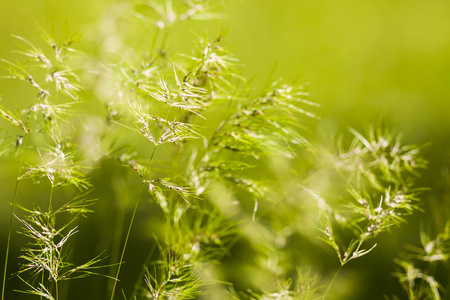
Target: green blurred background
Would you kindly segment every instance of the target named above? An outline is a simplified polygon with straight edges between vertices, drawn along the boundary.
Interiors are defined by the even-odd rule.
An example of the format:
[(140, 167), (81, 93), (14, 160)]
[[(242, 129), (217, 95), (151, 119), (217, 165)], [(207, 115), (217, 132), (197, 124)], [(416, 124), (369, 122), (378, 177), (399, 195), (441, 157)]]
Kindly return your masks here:
[[(228, 28), (227, 43), (241, 63), (244, 77), (250, 78), (255, 89), (262, 88), (271, 77), (308, 84), (311, 100), (321, 104), (320, 115), (322, 120), (309, 123), (311, 129), (310, 138), (324, 143), (345, 132), (349, 126), (361, 131), (370, 124), (386, 123), (394, 131), (404, 133), (404, 140), (411, 143), (431, 143), (425, 150), (425, 156), (430, 162), (430, 166), (423, 174), (419, 185), (430, 187), (430, 191), (422, 195), (428, 211), (448, 211), (449, 196), (450, 120), (450, 0), (359, 1), (287, 0), (223, 0), (220, 19), (213, 21), (198, 21), (172, 29), (168, 47), (179, 52), (190, 52), (196, 36), (207, 32), (213, 37), (222, 28)], [(95, 27), (108, 13), (112, 1), (100, 0), (91, 1), (83, 0), (0, 0), (0, 57), (12, 58), (11, 50), (17, 49), (11, 34), (23, 36), (32, 42), (36, 41), (37, 24), (49, 31), (61, 32), (61, 28), (83, 33), (85, 39), (80, 42), (78, 48), (89, 53), (98, 48), (91, 34)], [(399, 290), (392, 275), (393, 267), (391, 254), (402, 249), (404, 242), (413, 243), (417, 240), (419, 224), (433, 224), (433, 213), (418, 214), (410, 226), (381, 237), (381, 242), (388, 246), (361, 259), (348, 268), (348, 278), (361, 276), (359, 286), (342, 286), (354, 291), (345, 299), (380, 299), (383, 294)], [(7, 169), (1, 169), (1, 196), (0, 222), (1, 228), (8, 228), (10, 190), (5, 188), (13, 183)], [(0, 84), (0, 94), (10, 95), (5, 101), (20, 101), (23, 96), (10, 81), (2, 80)], [(338, 262), (325, 257), (331, 252), (324, 252), (323, 261), (314, 262), (327, 271), (338, 268)], [(131, 247), (139, 247), (140, 240), (133, 240)], [(88, 239), (84, 243), (95, 241), (95, 234)], [(4, 242), (6, 234), (2, 229), (1, 236)], [(88, 299), (97, 299), (94, 294)], [(371, 272), (365, 270), (369, 265)], [(90, 283), (95, 286), (95, 280)]]
[[(337, 131), (349, 125), (357, 127), (364, 121), (375, 119), (382, 113), (405, 133), (419, 142), (433, 140), (433, 142), (445, 141), (449, 120), (450, 105), (448, 100), (450, 63), (450, 3), (444, 0), (418, 1), (315, 1), (223, 0), (222, 18), (217, 21), (198, 21), (191, 27), (184, 25), (173, 34), (169, 42), (174, 49), (187, 52), (192, 46), (196, 35), (207, 31), (213, 36), (219, 27), (229, 28), (227, 40), (244, 66), (243, 71), (246, 78), (253, 78), (256, 86), (264, 84), (275, 66), (274, 76), (290, 81), (298, 79), (302, 82), (309, 82), (314, 101), (321, 103), (323, 120), (318, 127)], [(66, 1), (0, 0), (0, 39), (0, 52), (2, 57), (8, 57), (15, 46), (10, 34), (20, 35), (32, 40), (38, 24), (48, 31), (57, 28), (65, 28), (88, 35), (97, 22), (103, 18), (111, 1)]]

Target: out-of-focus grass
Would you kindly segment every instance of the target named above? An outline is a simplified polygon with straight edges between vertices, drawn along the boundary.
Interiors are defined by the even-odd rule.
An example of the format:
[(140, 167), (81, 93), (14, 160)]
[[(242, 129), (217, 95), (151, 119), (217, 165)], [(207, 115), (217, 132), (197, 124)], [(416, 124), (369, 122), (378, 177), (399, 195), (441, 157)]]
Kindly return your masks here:
[[(310, 0), (226, 0), (224, 4), (223, 19), (172, 30), (168, 49), (177, 49), (178, 53), (191, 50), (195, 34), (202, 35), (205, 25), (212, 36), (222, 27), (230, 27), (227, 40), (244, 66), (243, 71), (246, 78), (253, 78), (254, 86), (262, 88), (271, 76), (310, 82), (311, 99), (323, 105), (320, 114), (322, 118), (312, 136), (318, 139), (324, 136), (333, 137), (350, 126), (360, 129), (366, 124), (384, 120), (395, 129), (406, 133), (406, 140), (418, 143), (431, 141), (433, 145), (427, 148), (427, 158), (431, 163), (421, 181), (433, 191), (423, 196), (425, 201), (433, 200), (436, 206), (446, 206), (445, 192), (450, 184), (448, 179), (450, 116), (450, 2), (445, 0), (360, 1), (356, 0), (340, 1)], [(37, 41), (37, 24), (50, 32), (62, 33), (66, 31), (83, 33), (87, 38), (79, 43), (82, 51), (96, 48), (95, 40), (89, 39), (90, 31), (106, 13), (106, 8), (114, 1), (58, 0), (0, 0), (0, 57), (11, 58), (10, 51), (16, 48), (10, 34), (20, 35), (33, 42)], [(377, 267), (371, 270), (380, 275), (391, 267), (392, 261), (377, 262), (384, 254), (388, 257), (402, 245), (392, 245), (392, 249), (385, 247), (371, 257), (364, 257), (356, 268), (363, 268), (366, 264)], [(25, 96), (12, 81), (0, 80), (0, 93), (10, 96), (5, 100), (11, 103), (21, 101)], [(6, 224), (9, 207), (2, 201), (1, 225)], [(0, 189), (10, 183), (6, 171), (2, 170)], [(382, 237), (392, 243), (401, 233), (395, 233), (390, 237)], [(394, 278), (382, 278), (382, 285), (389, 285)], [(401, 236), (404, 241), (418, 235), (414, 233)], [(353, 269), (347, 272), (348, 277), (358, 277)], [(369, 281), (378, 276), (367, 274), (364, 280)], [(2, 194), (3, 199), (11, 199), (10, 194)]]
[(256, 82), (263, 83), (272, 66), (277, 63), (275, 75), (290, 79), (299, 78), (309, 81), (316, 101), (322, 103), (324, 120), (320, 126), (328, 130), (335, 130), (349, 125), (358, 126), (361, 121), (376, 120), (382, 112), (404, 131), (424, 141), (433, 136), (441, 139), (445, 136), (443, 128), (450, 128), (448, 115), (450, 111), (450, 86), (448, 82), (450, 75), (450, 2), (443, 1), (292, 1), (249, 0), (233, 2), (227, 6), (227, 16), (229, 16), (230, 36), (236, 43), (236, 54), (245, 63), (247, 75), (257, 74)]
[[(311, 82), (310, 90), (314, 93), (314, 99), (323, 105), (321, 128), (331, 133), (350, 125), (357, 127), (365, 120), (377, 120), (381, 112), (404, 132), (426, 142), (430, 137), (445, 138), (443, 128), (450, 128), (450, 122), (447, 116), (450, 112), (450, 86), (448, 82), (450, 75), (450, 3), (444, 0), (420, 1), (391, 1), (363, 2), (354, 0), (348, 1), (317, 1), (229, 0), (224, 2), (223, 18), (215, 22), (207, 22), (208, 32), (215, 33), (219, 27), (230, 27), (227, 39), (234, 47), (235, 53), (245, 67), (244, 74), (254, 78), (255, 86), (263, 86), (275, 66), (274, 76), (288, 79)], [(1, 0), (0, 5), (0, 55), (7, 58), (13, 47), (10, 34), (22, 35), (33, 42), (37, 24), (49, 31), (63, 32), (64, 28), (89, 35), (92, 26), (106, 13), (105, 8), (114, 1), (26, 1)], [(193, 28), (180, 28), (172, 30), (171, 47), (182, 50), (190, 49), (195, 34), (203, 34), (205, 22), (196, 29), (195, 22)], [(2, 88), (8, 84), (2, 81)]]

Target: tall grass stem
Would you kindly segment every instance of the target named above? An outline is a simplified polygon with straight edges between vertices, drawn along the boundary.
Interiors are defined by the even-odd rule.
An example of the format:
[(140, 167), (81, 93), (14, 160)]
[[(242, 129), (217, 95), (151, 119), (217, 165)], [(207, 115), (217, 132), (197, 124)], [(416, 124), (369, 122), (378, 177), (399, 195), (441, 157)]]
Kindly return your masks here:
[[(122, 208), (122, 198), (120, 199), (119, 210), (116, 220), (116, 225), (114, 231), (114, 235), (112, 248), (111, 265), (114, 266), (115, 262), (119, 260), (120, 247), (122, 234), (123, 234), (123, 230), (124, 226), (126, 209), (124, 209), (129, 203), (129, 195), (127, 191), (130, 189), (131, 183), (131, 177), (128, 171), (127, 176), (126, 184), (124, 188), (125, 194), (124, 199), (124, 204)], [(118, 267), (112, 268), (109, 275), (113, 277)], [(115, 281), (108, 284), (108, 292), (112, 291), (112, 287)]]
[(338, 275), (343, 266), (344, 265), (341, 265), (336, 272), (332, 280), (328, 286), (327, 289), (324, 294), (322, 298), (322, 300), (325, 300), (328, 293), (330, 289)]
[(7, 268), (8, 264), (9, 253), (11, 241), (11, 237), (13, 220), (15, 212), (15, 209), (17, 201), (18, 187), (20, 179), (20, 173), (22, 168), (24, 153), (26, 145), (28, 134), (29, 133), (25, 133), (25, 135), (20, 158), (18, 173), (15, 185), (12, 207), (10, 215), (10, 219), (9, 223), (7, 243), (4, 268), (2, 286), (2, 295), (1, 300), (4, 300), (6, 285)]
[[(121, 255), (120, 260), (118, 264), (118, 267), (115, 278), (118, 279), (120, 272), (124, 256), (126, 250), (132, 227), (136, 213), (140, 200), (142, 192), (144, 186), (143, 182), (137, 199), (136, 202), (132, 215), (128, 229), (124, 244)], [(117, 283), (118, 280), (115, 280), (111, 296), (111, 300), (113, 300)]]

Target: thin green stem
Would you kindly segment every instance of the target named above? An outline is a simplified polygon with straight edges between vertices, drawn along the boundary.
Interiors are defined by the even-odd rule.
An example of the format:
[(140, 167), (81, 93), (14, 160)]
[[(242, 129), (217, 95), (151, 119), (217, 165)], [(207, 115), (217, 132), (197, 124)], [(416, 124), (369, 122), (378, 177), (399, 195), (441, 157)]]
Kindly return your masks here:
[(157, 146), (155, 144), (155, 148), (154, 146), (151, 156), (149, 160), (148, 165), (149, 166), (154, 156), (155, 152)]
[[(114, 235), (112, 249), (111, 266), (115, 266), (114, 263), (119, 260), (120, 247), (121, 241), (125, 220), (126, 207), (127, 207), (129, 203), (129, 199), (127, 191), (131, 185), (131, 179), (130, 172), (127, 172), (126, 184), (124, 188), (124, 195), (120, 199), (119, 209), (118, 214), (116, 220), (116, 225), (114, 231)], [(110, 269), (110, 276), (113, 277), (115, 272), (117, 271), (117, 267)], [(114, 281), (110, 281), (108, 285), (108, 292), (112, 290), (112, 286)]]
[(326, 291), (325, 292), (324, 297), (323, 295), (322, 300), (325, 300), (328, 293), (330, 289), (338, 275), (343, 266), (342, 264), (336, 272), (332, 280), (328, 286)]
[(49, 201), (49, 205), (48, 210), (49, 214), (51, 214), (53, 210), (52, 209), (52, 204), (53, 196), (54, 186), (52, 182), (51, 188)]
[(56, 300), (59, 300), (59, 295), (58, 282), (59, 281), (55, 280), (55, 291), (56, 295), (54, 296), (56, 296)]
[[(130, 222), (125, 240), (117, 270), (115, 278), (118, 279), (120, 273), (121, 267), (126, 249), (132, 226), (134, 222), (135, 215), (137, 210), (143, 189), (144, 185), (144, 183), (143, 183), (140, 190), (138, 198), (136, 202)], [(158, 144), (155, 144), (148, 162), (148, 165), (146, 173), (148, 173), (150, 165), (153, 159)], [(118, 280), (115, 280), (114, 283), (110, 299), (113, 300), (117, 283)], [(160, 138), (162, 137), (164, 127), (162, 129), (161, 127)], [(167, 114), (168, 115), (170, 111), (170, 108)]]
[[(115, 278), (117, 279), (119, 276), (123, 260), (127, 245), (130, 235), (135, 216), (136, 214), (137, 208), (139, 204), (142, 192), (144, 185), (144, 183), (142, 183), (141, 189), (134, 208), (130, 222), (125, 240), (120, 259), (119, 264), (118, 262), (118, 267)], [(113, 300), (117, 283), (118, 280), (115, 280), (114, 283), (112, 292), (111, 296), (111, 300)]]
[(153, 53), (156, 43), (160, 30), (158, 27), (156, 33), (154, 36), (152, 44), (150, 53), (151, 53), (152, 56), (153, 54)]
[[(46, 270), (42, 270), (41, 277), (41, 285), (44, 286), (45, 271)], [(41, 294), (40, 296), (40, 300), (42, 300), (43, 296)]]
[[(137, 291), (139, 284), (139, 283), (143, 277), (144, 276), (145, 268), (149, 262), (152, 254), (154, 250), (154, 248), (152, 248), (150, 252), (148, 254), (144, 264), (138, 277), (138, 279), (134, 288), (131, 295), (130, 299), (134, 299), (133, 298), (137, 292)], [(150, 164), (153, 159), (157, 146), (156, 144), (152, 151), (151, 155), (147, 164), (148, 165), (147, 172), (148, 174)], [(163, 128), (161, 131), (161, 135), (162, 134)], [(120, 268), (120, 263), (119, 266)]]
[(8, 264), (9, 253), (11, 242), (11, 237), (13, 220), (15, 212), (15, 209), (17, 201), (18, 188), (20, 177), (20, 173), (22, 168), (24, 153), (26, 145), (28, 134), (29, 133), (25, 133), (24, 141), (21, 155), (19, 164), (19, 168), (14, 191), (12, 209), (11, 209), (9, 225), (7, 243), (4, 268), (3, 274), (2, 289), (2, 293), (1, 300), (4, 300), (6, 285), (7, 268)]
[[(49, 223), (53, 222), (51, 215), (52, 211), (52, 205), (54, 186), (52, 182), (50, 191), (49, 202), (48, 211), (49, 217), (47, 220), (48, 225), (47, 223), (48, 228), (54, 227), (52, 226), (54, 225)], [(42, 270), (41, 283), (42, 286), (44, 286), (45, 276), (45, 270)], [(58, 299), (58, 294), (57, 285), (56, 286), (56, 296)], [(42, 295), (40, 295), (40, 300), (42, 300)], [(51, 259), (53, 259), (53, 257), (51, 254)]]
[(148, 264), (149, 264), (151, 258), (155, 249), (155, 246), (153, 246), (149, 252), (144, 263), (142, 267), (139, 275), (132, 293), (130, 297), (130, 299), (134, 299), (135, 296), (140, 285), (140, 283), (143, 277)]
[(408, 284), (408, 295), (409, 293), (408, 297), (409, 296), (408, 298), (411, 300), (415, 300), (414, 292), (413, 288), (411, 284)]

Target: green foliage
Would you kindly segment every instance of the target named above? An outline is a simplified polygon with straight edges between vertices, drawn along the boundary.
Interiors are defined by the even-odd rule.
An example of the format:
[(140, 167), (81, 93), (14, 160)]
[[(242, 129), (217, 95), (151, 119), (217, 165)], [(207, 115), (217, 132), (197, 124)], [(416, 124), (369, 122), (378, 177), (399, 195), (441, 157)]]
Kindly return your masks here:
[[(110, 281), (104, 299), (325, 299), (337, 294), (334, 283), (348, 263), (367, 255), (384, 242), (378, 235), (392, 233), (423, 207), (419, 196), (424, 190), (415, 183), (428, 162), (421, 155), (421, 146), (403, 144), (400, 138), (381, 127), (370, 130), (366, 136), (350, 128), (354, 138), (349, 145), (338, 141), (337, 148), (325, 148), (312, 137), (306, 120), (319, 120), (320, 106), (311, 100), (305, 86), (276, 80), (261, 91), (254, 90), (241, 74), (238, 60), (227, 50), (224, 30), (215, 38), (201, 37), (191, 53), (180, 55), (167, 47), (171, 28), (192, 19), (205, 19), (217, 16), (209, 10), (212, 1), (131, 1), (123, 4), (129, 14), (114, 13), (109, 17), (132, 28), (137, 36), (150, 37), (148, 42), (125, 43), (125, 36), (115, 32), (110, 38), (118, 40), (117, 56), (96, 57), (91, 53), (82, 54), (73, 48), (80, 35), (65, 35), (60, 42), (41, 29), (39, 34), (47, 45), (44, 50), (21, 37), (15, 37), (20, 42), (19, 61), (3, 61), (7, 72), (5, 79), (19, 81), (34, 95), (14, 111), (7, 102), (0, 110), (8, 141), (13, 141), (20, 158), (13, 197), (3, 278), (2, 299), (7, 291), (14, 290), (48, 299), (70, 298), (61, 292), (62, 281), (100, 275)], [(415, 264), (416, 260), (430, 264), (449, 258), (449, 226), (447, 222), (445, 230), (434, 239), (422, 232), (422, 248), (411, 247), (413, 254), (395, 261), (398, 269), (395, 275), (410, 299), (440, 299), (444, 290), (431, 269), (424, 271)], [(101, 245), (111, 257), (111, 264), (103, 265), (103, 254), (79, 264), (75, 263), (71, 251), (77, 251), (75, 235), (88, 212), (107, 232)], [(326, 253), (328, 244), (333, 249), (340, 263), (331, 280), (321, 266), (301, 259), (309, 250)], [(19, 221), (28, 243), (22, 245), (21, 266), (8, 266), (14, 221)], [(37, 196), (26, 200), (20, 193), (27, 177), (47, 198), (42, 206)], [(127, 286), (124, 272), (134, 257), (140, 260), (139, 266), (133, 268), (134, 287)], [(6, 278), (10, 274), (20, 279), (23, 288), (8, 286)], [(99, 201), (85, 200), (86, 191), (93, 187)], [(0, 148), (0, 154), (14, 158), (14, 152), (5, 145)], [(309, 247), (297, 247), (304, 239)], [(82, 192), (80, 197), (71, 196), (75, 191)]]
[[(344, 199), (344, 208), (336, 209), (327, 204), (325, 200), (312, 192), (314, 196), (320, 200), (319, 205), (322, 214), (323, 240), (334, 248), (342, 266), (349, 261), (369, 253), (376, 245), (367, 250), (359, 248), (366, 242), (394, 226), (399, 226), (405, 221), (404, 216), (412, 214), (416, 210), (420, 210), (417, 195), (421, 189), (414, 188), (414, 177), (418, 174), (417, 169), (426, 167), (426, 162), (418, 155), (419, 147), (411, 145), (403, 146), (399, 139), (393, 140), (389, 134), (371, 131), (368, 140), (358, 132), (351, 130), (355, 137), (348, 151), (339, 150), (337, 156), (333, 158), (338, 172), (347, 178), (348, 192), (350, 200)], [(333, 221), (353, 232), (354, 236), (345, 248), (339, 245), (337, 235), (333, 229)]]
[[(19, 219), (23, 226), (21, 233), (32, 240), (23, 250), (24, 254), (19, 257), (25, 261), (22, 265), (18, 273), (19, 274), (26, 272), (31, 273), (33, 278), (38, 278), (45, 273), (48, 274), (48, 282), (54, 282), (87, 276), (94, 273), (91, 270), (101, 259), (97, 257), (79, 266), (76, 266), (67, 261), (67, 257), (66, 244), (71, 237), (78, 232), (76, 226), (70, 229), (69, 228), (79, 215), (91, 212), (87, 207), (93, 204), (92, 201), (74, 199), (74, 201), (68, 202), (58, 209), (54, 211), (44, 212), (39, 209), (30, 210), (23, 208), (28, 214), (25, 219)], [(67, 223), (59, 227), (56, 227), (56, 218), (59, 214), (68, 212), (73, 215)]]

